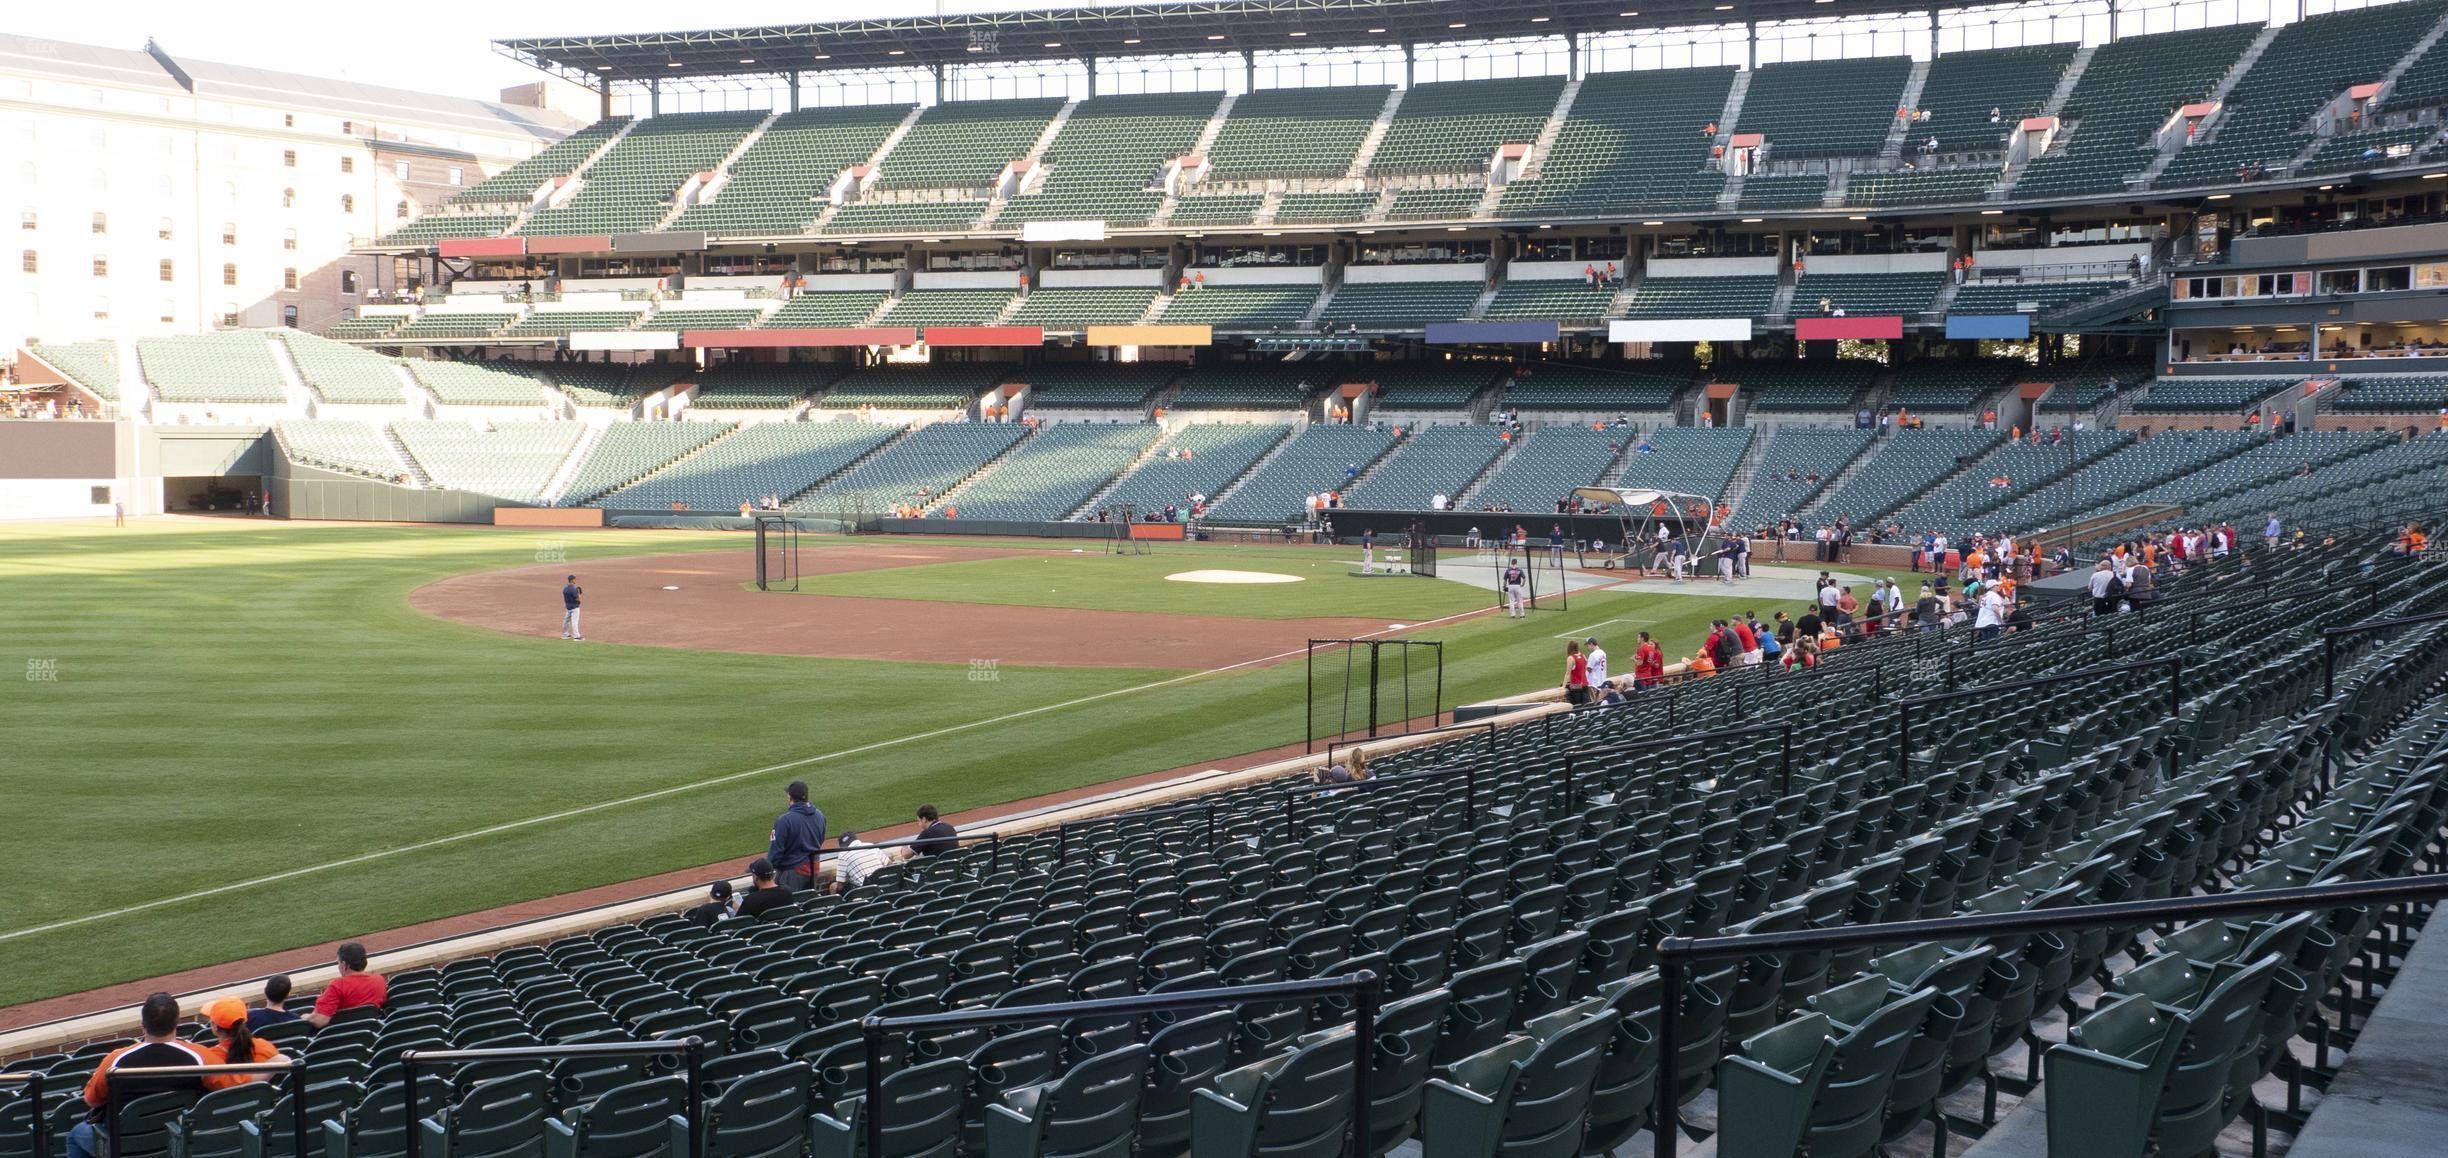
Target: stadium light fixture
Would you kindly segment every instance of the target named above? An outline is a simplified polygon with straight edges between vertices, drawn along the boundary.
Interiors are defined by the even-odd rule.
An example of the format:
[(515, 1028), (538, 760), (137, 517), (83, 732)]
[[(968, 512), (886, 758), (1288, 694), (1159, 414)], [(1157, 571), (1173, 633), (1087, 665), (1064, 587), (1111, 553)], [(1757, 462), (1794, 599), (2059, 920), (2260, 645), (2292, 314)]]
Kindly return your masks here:
[(1644, 220), (1641, 224), (1645, 226), (1663, 226), (1665, 223), (1661, 220)]
[(1617, 13), (1620, 18), (1635, 18), (1640, 16), (1640, 12), (1636, 10), (1628, 10)]
[(1552, 19), (1547, 16), (1536, 16), (1529, 19), (1529, 23), (1544, 23), (1548, 22)]
[(665, 67), (675, 69), (683, 67), (681, 63), (676, 61), (667, 61)]
[(1729, 11), (1736, 7), (1732, 4), (1719, 4), (1714, 6), (1715, 11)]
[(1062, 42), (1056, 41), (1052, 42), (1045, 42), (1043, 46), (1050, 49), (1053, 48), (1058, 48), (1062, 47)]
[(1467, 22), (1453, 22), (1448, 24), (1449, 30), (1456, 30), (1468, 28)]
[(1468, 227), (1456, 225), (1458, 226), (1450, 226), (1446, 227), (1446, 231), (1451, 232), (1465, 232)]
[(905, 49), (889, 49), (887, 54), (895, 56), (905, 55)]
[(2212, 201), (2222, 201), (2231, 199), (2232, 194), (2226, 193), (2212, 194), (2206, 199)]
[(1980, 211), (1982, 215), (1987, 216), (2002, 215), (2003, 210), (1995, 209), (1987, 209)]
[(1865, 221), (1868, 219), (1866, 215), (1849, 215), (1847, 220), (1854, 221)]
[(1541, 224), (1536, 227), (1540, 230), (1550, 230), (1553, 228), (1552, 224)]
[(982, 46), (975, 44), (966, 45), (965, 51), (971, 53), (978, 53), (982, 51)]
[(820, 53), (813, 56), (813, 60), (829, 60), (833, 57), (829, 54)]
[(2325, 184), (2317, 187), (2318, 191), (2326, 192), (2334, 189), (2334, 185), (2329, 185)]
[(1125, 45), (1137, 45), (1141, 43), (1140, 38), (1126, 38), (1121, 43)]
[(1270, 237), (1276, 237), (1281, 236), (1281, 231), (1264, 231), (1261, 236)]
[(745, 57), (739, 59), (738, 63), (745, 65), (756, 63), (755, 58), (751, 57)]
[(1749, 224), (1754, 224), (1763, 223), (1764, 219), (1757, 217), (1747, 217), (1740, 219), (1740, 223)]
[(1295, 38), (1303, 38), (1309, 35), (1307, 31), (1295, 30), (1287, 33), (1288, 37)]
[(2448, 176), (2448, 172), (2434, 172), (2422, 174), (2421, 179), (2428, 180), (2440, 179)]
[(1225, 39), (1224, 34), (1207, 34), (1206, 39), (1210, 41), (1219, 41)]

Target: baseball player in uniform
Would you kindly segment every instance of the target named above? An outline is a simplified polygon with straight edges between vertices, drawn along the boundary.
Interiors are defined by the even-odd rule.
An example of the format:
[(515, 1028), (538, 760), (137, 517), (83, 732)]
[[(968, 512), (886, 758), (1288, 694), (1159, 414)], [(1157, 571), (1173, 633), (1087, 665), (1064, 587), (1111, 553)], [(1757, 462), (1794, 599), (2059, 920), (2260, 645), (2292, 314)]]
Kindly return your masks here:
[(1526, 573), (1518, 561), (1510, 560), (1502, 576), (1502, 581), (1508, 613), (1511, 617), (1520, 618), (1526, 616)]

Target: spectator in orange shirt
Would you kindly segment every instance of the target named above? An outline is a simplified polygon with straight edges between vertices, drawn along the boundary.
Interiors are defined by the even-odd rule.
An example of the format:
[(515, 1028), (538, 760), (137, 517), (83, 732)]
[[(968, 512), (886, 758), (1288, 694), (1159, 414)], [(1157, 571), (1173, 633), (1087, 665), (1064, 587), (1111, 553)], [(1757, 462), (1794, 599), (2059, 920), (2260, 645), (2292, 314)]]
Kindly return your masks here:
[[(236, 998), (223, 997), (208, 1003), (200, 1013), (216, 1030), (217, 1042), (202, 1049), (210, 1065), (267, 1064), (283, 1060), (280, 1051), (274, 1043), (253, 1037), (248, 1024), (248, 1011), (244, 1002)], [(217, 1090), (262, 1080), (267, 1074), (221, 1074), (205, 1076), (203, 1083), (207, 1090)]]
[[(164, 991), (149, 995), (140, 1008), (141, 1040), (107, 1053), (87, 1082), (82, 1095), (89, 1109), (87, 1120), (74, 1127), (65, 1139), (68, 1158), (95, 1158), (103, 1140), (103, 1124), (100, 1120), (109, 1102), (108, 1075), (117, 1069), (204, 1065), (210, 1060), (204, 1050), (178, 1038), (179, 1009), (176, 999)], [(146, 1093), (172, 1089), (204, 1090), (201, 1078), (147, 1080), (144, 1085)]]
[(313, 1012), (303, 1019), (319, 1027), (329, 1024), (335, 1016), (347, 1010), (364, 1007), (382, 1008), (387, 999), (387, 982), (382, 975), (368, 972), (369, 958), (362, 944), (348, 941), (338, 947), (335, 957), (341, 974), (323, 990), (316, 1000)]

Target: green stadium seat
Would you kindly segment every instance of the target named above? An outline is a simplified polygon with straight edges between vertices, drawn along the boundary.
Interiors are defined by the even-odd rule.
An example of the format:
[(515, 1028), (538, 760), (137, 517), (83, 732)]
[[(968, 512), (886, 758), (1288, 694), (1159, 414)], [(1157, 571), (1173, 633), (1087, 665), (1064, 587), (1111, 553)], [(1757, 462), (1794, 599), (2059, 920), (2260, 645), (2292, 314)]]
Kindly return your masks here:
[(1006, 100), (948, 101), (929, 106), (879, 163), (878, 187), (885, 189), (941, 189), (976, 190), (988, 187), (1009, 164), (1025, 157), (1066, 102), (1058, 97)]
[(2258, 34), (2260, 25), (2236, 24), (2160, 34), (2123, 37), (2098, 47), (2059, 115), (2071, 127), (2047, 153), (2028, 162), (2011, 189), (2017, 197), (2124, 191), (2129, 176), (2138, 176), (2153, 160), (2150, 138), (2180, 105), (2205, 98)]
[(1912, 62), (1906, 57), (1873, 57), (1770, 64), (1756, 69), (1733, 131), (1765, 134), (1770, 157), (1778, 160), (1876, 155), (1894, 124)]
[(2355, 84), (2377, 81), (2439, 21), (2442, 5), (2419, 1), (2316, 15), (2285, 25), (2229, 93), (2204, 134), (2187, 143), (2153, 183), (2164, 190), (2232, 184), (2240, 166), (2255, 163), (2275, 172), (2288, 165), (2312, 140), (2309, 126), (2312, 116)]
[(1010, 1093), (1003, 1104), (988, 1106), (986, 1123), (987, 1153), (991, 1158), (1051, 1158), (1067, 1154), (1103, 1158), (1128, 1153), (1134, 1135), (1140, 1096), (1149, 1063), (1145, 1051), (1128, 1047), (1086, 1058), (1050, 1084)]
[(1421, 1138), (1424, 1158), (1557, 1158), (1578, 1153), (1590, 1091), (1619, 1015), (1607, 1010), (1581, 1017), (1571, 1010), (1525, 1026), (1523, 1034), (1457, 1062), (1442, 1077), (1429, 1081), (1423, 1105)]
[(451, 198), (453, 205), (525, 204), (545, 182), (571, 173), (604, 143), (630, 124), (627, 118), (605, 118), (551, 144), (539, 152), (488, 177)]
[(1595, 73), (1585, 76), (1559, 135), (1544, 157), (1533, 157), (1534, 175), (1508, 183), (1499, 201), (1497, 216), (1504, 219), (1652, 212), (1703, 211), (1714, 208), (1725, 181), (1724, 173), (1709, 169), (1711, 141), (1699, 131), (1720, 116), (1738, 70), (1726, 67)]
[(1206, 155), (1209, 180), (1246, 180), (1305, 177), (1341, 177), (1347, 172), (1390, 94), (1388, 86), (1366, 86), (1270, 89), (1244, 93), (1233, 105)]
[(683, 209), (669, 227), (677, 231), (702, 231), (724, 237), (803, 234), (827, 206), (831, 184), (844, 170), (867, 162), (909, 112), (909, 106), (888, 104), (809, 108), (782, 115), (728, 166), (726, 179), (711, 197)]
[(1406, 91), (1368, 167), (1372, 175), (1430, 172), (1484, 172), (1497, 147), (1506, 144), (1531, 144), (1539, 135), (1564, 90), (1565, 78), (1553, 75), (1415, 84)]

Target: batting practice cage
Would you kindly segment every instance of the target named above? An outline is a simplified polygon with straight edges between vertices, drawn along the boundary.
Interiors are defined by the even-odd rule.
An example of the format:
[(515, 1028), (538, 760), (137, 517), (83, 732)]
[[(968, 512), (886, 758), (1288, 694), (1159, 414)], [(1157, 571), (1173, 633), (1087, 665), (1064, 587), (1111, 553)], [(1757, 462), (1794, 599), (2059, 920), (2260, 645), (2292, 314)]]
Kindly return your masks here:
[(1656, 553), (1659, 529), (1664, 528), (1670, 536), (1685, 535), (1689, 555), (1696, 560), (1707, 554), (1712, 499), (1708, 496), (1663, 490), (1584, 486), (1573, 490), (1576, 501), (1609, 509), (1618, 521), (1619, 531), (1612, 548), (1598, 553), (1601, 567), (1644, 570)]
[(1506, 608), (1508, 595), (1503, 580), (1505, 569), (1517, 562), (1525, 572), (1527, 608), (1531, 610), (1568, 610), (1569, 588), (1565, 573), (1576, 557), (1575, 547), (1569, 540), (1559, 552), (1543, 539), (1534, 539), (1526, 548), (1496, 547), (1494, 606), (1500, 610)]
[(1407, 534), (1410, 570), (1415, 575), (1433, 578), (1437, 576), (1437, 562), (1438, 544), (1435, 536), (1429, 529), (1425, 520), (1415, 519), (1410, 524)]
[(1107, 554), (1119, 556), (1144, 556), (1152, 553), (1148, 541), (1137, 537), (1132, 530), (1137, 517), (1136, 505), (1124, 504), (1119, 509), (1119, 519), (1110, 524), (1111, 531), (1107, 539)]
[(1383, 731), (1399, 734), (1420, 730), (1434, 728), (1442, 710), (1443, 642), (1390, 639), (1310, 639), (1307, 645), (1307, 689), (1303, 752), (1314, 751), (1314, 741), (1378, 736)]
[(800, 567), (798, 538), (801, 528), (797, 521), (778, 513), (758, 513), (753, 518), (755, 541), (755, 582), (759, 591), (776, 591), (795, 592), (799, 590)]

